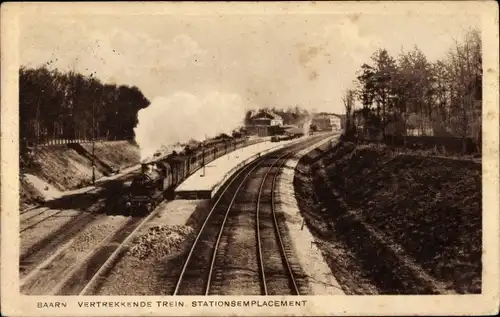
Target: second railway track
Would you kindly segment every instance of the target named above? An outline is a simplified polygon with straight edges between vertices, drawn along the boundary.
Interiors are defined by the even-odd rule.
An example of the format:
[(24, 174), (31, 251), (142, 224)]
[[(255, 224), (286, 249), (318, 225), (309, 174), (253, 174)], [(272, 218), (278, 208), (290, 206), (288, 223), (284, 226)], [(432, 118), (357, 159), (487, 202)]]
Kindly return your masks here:
[(289, 155), (285, 155), (274, 162), (269, 168), (261, 184), (258, 195), (256, 207), (256, 227), (261, 279), (261, 287), (263, 295), (300, 295), (307, 292), (306, 285), (300, 278), (302, 274), (299, 266), (294, 261), (295, 257), (291, 243), (286, 238), (286, 233), (282, 228), (278, 219), (275, 196), (276, 192), (276, 185), (279, 174)]
[(259, 159), (240, 171), (240, 175), (233, 180), (232, 186), (228, 186), (215, 203), (199, 232), (184, 263), (174, 290), (173, 295), (293, 295), (300, 295), (307, 291), (307, 286), (303, 279), (300, 267), (294, 260), (293, 246), (285, 236), (283, 229), (280, 225), (275, 211), (274, 194), (277, 176), (289, 155), (318, 141), (317, 137), (265, 156)]
[[(250, 267), (246, 273), (248, 281), (252, 282), (254, 287), (244, 287), (235, 293), (240, 294), (296, 295), (305, 293), (305, 283), (300, 279), (301, 271), (300, 266), (295, 265), (293, 248), (280, 226), (275, 210), (274, 195), (276, 180), (282, 166), (289, 154), (317, 140), (313, 138), (308, 141), (293, 145), (289, 148), (265, 155), (241, 169), (229, 179), (205, 220), (182, 267), (175, 274), (179, 277), (175, 285), (171, 285), (174, 295), (191, 295), (234, 294), (235, 292), (227, 287), (227, 273), (236, 269), (227, 265), (227, 258), (245, 256)], [(31, 248), (21, 259), (22, 266), (25, 270), (22, 281), (23, 287), (31, 294), (44, 293), (50, 288), (49, 293), (55, 295), (89, 295), (98, 293), (101, 285), (117, 262), (128, 248), (129, 244), (141, 227), (154, 217), (155, 211), (146, 217), (124, 218), (118, 226), (101, 234), (99, 243), (78, 253), (78, 257), (65, 255), (66, 249), (70, 248), (77, 234), (99, 218), (99, 214), (85, 213), (76, 217), (61, 229)], [(250, 227), (248, 223), (242, 224), (250, 234), (246, 236), (248, 248), (233, 249), (241, 245), (228, 240), (234, 239), (234, 234), (227, 230), (235, 226), (234, 208), (239, 209), (243, 205), (247, 204), (246, 215), (254, 219)], [(35, 277), (40, 274), (49, 283), (43, 288)], [(56, 245), (60, 250), (47, 259), (51, 252)], [(46, 260), (34, 268), (44, 257)], [(77, 259), (69, 264), (70, 257)], [(243, 208), (238, 213), (246, 213)], [(257, 193), (251, 191), (258, 187)]]
[[(80, 211), (75, 214), (76, 210), (70, 211), (71, 209), (58, 211), (54, 214), (48, 215), (21, 231), (22, 235), (29, 231), (25, 229), (30, 228), (42, 223), (47, 222), (55, 216), (63, 213), (71, 219), (59, 226), (52, 228), (48, 235), (42, 237), (26, 247), (20, 255), (20, 272), (21, 292), (29, 294), (44, 294), (51, 285), (56, 283), (61, 278), (58, 273), (64, 272), (74, 264), (71, 260), (72, 256), (68, 256), (72, 249), (79, 249), (84, 245), (90, 245), (87, 241), (88, 237), (80, 237), (85, 231), (90, 230), (95, 226), (99, 226), (106, 223), (107, 218), (106, 213), (117, 213), (119, 192), (112, 195), (106, 199), (102, 197), (95, 202), (90, 203), (91, 197), (86, 195), (80, 197), (82, 205), (91, 205), (83, 211)], [(31, 219), (37, 216), (30, 216)], [(102, 230), (100, 227), (95, 230)], [(125, 175), (121, 178), (129, 177)]]
[[(56, 290), (55, 294), (62, 295), (87, 295), (98, 294), (101, 287), (113, 268), (127, 251), (130, 244), (138, 233), (149, 221), (155, 217), (157, 209), (146, 217), (133, 219), (129, 220), (122, 229), (118, 230), (115, 234), (95, 248), (81, 261), (72, 270), (59, 284)], [(229, 181), (229, 185), (225, 185), (224, 192), (234, 180), (234, 178), (241, 174), (241, 170), (237, 175), (233, 176)]]

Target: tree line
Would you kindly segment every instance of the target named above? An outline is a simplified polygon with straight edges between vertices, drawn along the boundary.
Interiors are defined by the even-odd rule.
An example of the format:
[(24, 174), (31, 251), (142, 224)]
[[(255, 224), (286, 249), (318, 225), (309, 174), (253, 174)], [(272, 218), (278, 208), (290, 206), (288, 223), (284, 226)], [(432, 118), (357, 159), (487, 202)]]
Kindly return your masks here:
[[(354, 83), (355, 88), (347, 90), (342, 99), (346, 114), (346, 134), (361, 134), (378, 133), (384, 136), (390, 134), (394, 135), (449, 136), (480, 139), (481, 131), (482, 88), (482, 54), (481, 33), (476, 29), (469, 29), (461, 41), (456, 40), (453, 46), (449, 48), (444, 58), (431, 62), (416, 45), (411, 51), (401, 52), (397, 58), (390, 55), (386, 49), (380, 49), (373, 53), (370, 61), (361, 65)], [(357, 100), (361, 106), (356, 108)]]
[(19, 72), (19, 100), (20, 138), (23, 146), (41, 144), (56, 140), (85, 140), (98, 139), (117, 140), (130, 139), (134, 137), (134, 128), (137, 122), (137, 114), (139, 110), (148, 106), (150, 102), (136, 86), (131, 87), (124, 85), (104, 84), (92, 74), (88, 76), (72, 71), (64, 73), (57, 70), (50, 70), (45, 67), (33, 68), (28, 68), (21, 66)]

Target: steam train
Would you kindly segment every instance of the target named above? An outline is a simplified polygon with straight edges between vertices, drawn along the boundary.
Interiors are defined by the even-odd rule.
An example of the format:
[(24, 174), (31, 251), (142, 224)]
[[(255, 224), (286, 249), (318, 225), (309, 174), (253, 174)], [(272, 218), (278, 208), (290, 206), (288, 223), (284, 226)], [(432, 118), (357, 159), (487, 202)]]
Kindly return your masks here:
[(289, 133), (285, 134), (275, 135), (271, 137), (271, 142), (276, 142), (292, 140), (296, 138), (299, 138), (303, 136), (305, 134), (301, 133)]
[(136, 214), (147, 213), (151, 211), (163, 200), (173, 193), (174, 188), (182, 182), (187, 177), (205, 164), (238, 148), (259, 142), (259, 140), (249, 141), (247, 137), (225, 137), (218, 139), (209, 141), (195, 148), (190, 148), (186, 147), (183, 152), (179, 153), (174, 152), (166, 157), (142, 164), (140, 173), (134, 177), (125, 198), (125, 206), (127, 214)]

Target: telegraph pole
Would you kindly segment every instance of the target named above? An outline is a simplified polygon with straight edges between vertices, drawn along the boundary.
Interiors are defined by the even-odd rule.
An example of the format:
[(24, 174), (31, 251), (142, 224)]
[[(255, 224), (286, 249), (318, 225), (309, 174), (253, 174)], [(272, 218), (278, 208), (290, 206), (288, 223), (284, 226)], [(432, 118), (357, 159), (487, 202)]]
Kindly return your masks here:
[(201, 176), (202, 177), (206, 176), (205, 175), (205, 143), (203, 143), (202, 146), (202, 160), (203, 172)]
[(205, 140), (203, 141), (202, 148), (203, 153), (202, 154), (202, 158), (203, 174), (200, 176), (203, 177), (205, 176), (205, 148), (207, 137), (206, 133), (205, 136)]
[[(93, 132), (92, 133), (93, 137), (92, 144), (92, 182), (94, 186), (95, 184), (95, 178), (96, 180), (95, 171), (95, 149), (96, 129), (97, 131), (96, 126), (98, 126), (98, 122), (96, 122), (96, 113), (95, 115), (96, 109), (96, 105), (94, 100), (92, 110), (92, 128)], [(99, 102), (99, 106), (101, 106), (103, 101), (104, 90), (101, 91), (101, 96)]]
[[(41, 93), (39, 92), (37, 100), (36, 120), (36, 126), (35, 132), (36, 136), (35, 147), (35, 152), (36, 152), (38, 148), (38, 144), (40, 141), (40, 100), (40, 95)], [(43, 88), (42, 91), (43, 93)]]
[(95, 177), (96, 179), (95, 172), (95, 101), (93, 102), (92, 113), (92, 184), (95, 185)]

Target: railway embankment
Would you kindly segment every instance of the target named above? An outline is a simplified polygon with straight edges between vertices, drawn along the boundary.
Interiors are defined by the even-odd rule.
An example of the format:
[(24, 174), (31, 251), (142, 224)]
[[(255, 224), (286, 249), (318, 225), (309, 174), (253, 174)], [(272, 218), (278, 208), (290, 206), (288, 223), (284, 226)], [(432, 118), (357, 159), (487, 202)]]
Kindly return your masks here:
[[(30, 206), (48, 200), (59, 197), (65, 192), (89, 186), (92, 181), (92, 144), (73, 144), (69, 145), (56, 145), (40, 147), (31, 154), (29, 167), (21, 163), (20, 187), (21, 209), (25, 209)], [(131, 141), (111, 141), (109, 142), (98, 142), (95, 146), (95, 172), (97, 181), (124, 169), (130, 168), (139, 163), (139, 148)]]
[(331, 270), (347, 294), (418, 294), (481, 293), (482, 220), (481, 193), (481, 164), (476, 161), (434, 156), (430, 153), (395, 150), (385, 146), (339, 143), (334, 149), (320, 147), (302, 158), (297, 167), (294, 183), (300, 209), (308, 227)]

